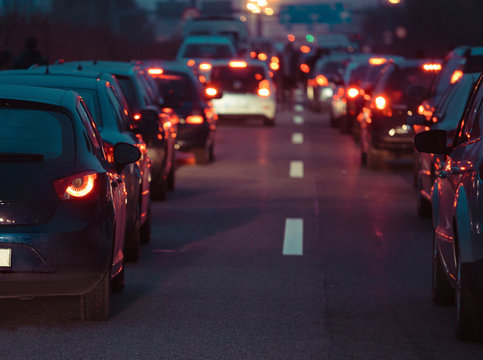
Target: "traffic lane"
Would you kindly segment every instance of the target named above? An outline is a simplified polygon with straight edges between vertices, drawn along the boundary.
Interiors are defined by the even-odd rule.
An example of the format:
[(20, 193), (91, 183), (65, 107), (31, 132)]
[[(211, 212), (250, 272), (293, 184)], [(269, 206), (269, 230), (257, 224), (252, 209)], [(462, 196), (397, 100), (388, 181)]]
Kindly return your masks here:
[[(167, 201), (153, 205), (153, 238), (151, 244), (144, 247), (140, 262), (127, 267), (125, 292), (113, 298), (113, 317), (106, 323), (85, 323), (69, 319), (77, 305), (76, 299), (67, 299), (67, 305), (59, 299), (53, 299), (54, 308), (44, 309), (38, 304), (49, 305), (51, 300), (40, 299), (24, 302), (12, 300), (8, 311), (1, 314), (1, 346), (11, 358), (61, 358), (116, 358), (225, 359), (277, 358), (284, 359), (317, 359), (325, 353), (323, 313), (323, 278), (319, 250), (316, 245), (316, 231), (304, 231), (304, 256), (282, 256), (282, 250), (286, 218), (303, 218), (305, 229), (316, 229), (314, 183), (303, 178), (289, 178), (290, 159), (308, 161), (310, 155), (305, 147), (292, 147), (290, 142), (293, 126), (291, 114), (285, 114), (274, 129), (253, 125), (221, 126), (217, 146), (218, 161), (207, 166), (186, 166), (179, 169), (176, 190)], [(68, 308), (65, 314), (55, 312), (61, 303)]]
[[(360, 167), (359, 149), (350, 137), (342, 135), (319, 118), (312, 116), (309, 120), (313, 158), (313, 168), (318, 170), (316, 177), (318, 204), (320, 210), (319, 225), (322, 230), (320, 240), (326, 250), (323, 255), (326, 295), (327, 299), (326, 328), (329, 339), (329, 353), (332, 358), (402, 358), (481, 358), (482, 344), (463, 344), (457, 341), (453, 332), (454, 320), (454, 308), (435, 307), (431, 301), (431, 267), (432, 233), (431, 220), (417, 218), (411, 167), (397, 162), (383, 171), (372, 171)], [(326, 151), (329, 145), (332, 151)]]

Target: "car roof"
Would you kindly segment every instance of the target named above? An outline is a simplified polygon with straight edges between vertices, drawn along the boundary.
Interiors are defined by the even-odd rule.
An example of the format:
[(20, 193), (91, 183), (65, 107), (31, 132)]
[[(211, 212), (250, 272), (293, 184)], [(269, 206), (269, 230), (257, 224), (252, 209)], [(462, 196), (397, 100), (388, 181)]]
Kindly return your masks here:
[(231, 40), (224, 36), (212, 36), (214, 35), (206, 36), (190, 35), (184, 39), (183, 44), (227, 44), (232, 45), (232, 44)]
[(113, 61), (103, 61), (85, 60), (80, 61), (73, 61), (65, 62), (61, 64), (55, 65), (55, 67), (61, 69), (62, 67), (70, 69), (76, 69), (80, 71), (90, 71), (107, 72), (119, 75), (123, 75), (128, 76), (132, 74), (135, 70), (140, 68), (137, 64), (131, 62)]
[(22, 81), (23, 79), (27, 79), (26, 82), (31, 80), (37, 82), (37, 81), (42, 83), (42, 85), (46, 84), (45, 86), (61, 86), (71, 87), (72, 86), (85, 88), (90, 89), (96, 89), (98, 85), (98, 78), (83, 77), (69, 74), (59, 74), (53, 73), (47, 74), (43, 73), (25, 72), (15, 74), (12, 72), (6, 73), (4, 76), (0, 71), (0, 84), (3, 78), (4, 79), (10, 78), (11, 82), (13, 80)]
[(0, 99), (26, 101), (61, 106), (65, 100), (75, 100), (79, 96), (74, 91), (40, 87), (20, 85), (0, 84)]

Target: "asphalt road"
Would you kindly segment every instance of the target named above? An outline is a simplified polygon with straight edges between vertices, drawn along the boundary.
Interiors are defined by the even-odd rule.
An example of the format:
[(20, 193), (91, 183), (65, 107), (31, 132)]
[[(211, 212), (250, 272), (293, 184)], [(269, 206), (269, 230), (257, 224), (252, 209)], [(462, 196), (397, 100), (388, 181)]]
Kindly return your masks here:
[(431, 260), (431, 222), (417, 217), (410, 168), (404, 160), (391, 164), (383, 171), (370, 171), (360, 167), (358, 147), (349, 137), (329, 128), (327, 115), (311, 113), (298, 106), (291, 110), (282, 110), (275, 128), (266, 128), (258, 123), (220, 125), (215, 163), (196, 167), (186, 155), (177, 173), (177, 188), (165, 202), (153, 203), (153, 241), (144, 247), (140, 262), (127, 265), (126, 288), (123, 294), (112, 296), (112, 319), (102, 323), (76, 321), (77, 299), (63, 298), (0, 301), (0, 359), (243, 359), (247, 360), (360, 359), (483, 359), (483, 343), (467, 344), (458, 342), (453, 334), (454, 308), (433, 306), (430, 297)]

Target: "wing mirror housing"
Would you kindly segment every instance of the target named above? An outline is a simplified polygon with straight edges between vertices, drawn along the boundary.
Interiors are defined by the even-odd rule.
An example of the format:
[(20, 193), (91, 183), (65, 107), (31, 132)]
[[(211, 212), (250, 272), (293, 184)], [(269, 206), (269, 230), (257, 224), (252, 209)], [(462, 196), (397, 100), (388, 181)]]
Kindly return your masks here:
[(415, 146), (418, 151), (424, 153), (441, 154), (448, 155), (451, 149), (447, 147), (447, 132), (439, 129), (434, 130), (426, 131), (419, 133), (415, 135), (414, 140)]
[(121, 173), (125, 166), (131, 163), (137, 162), (141, 158), (141, 153), (139, 149), (135, 146), (130, 144), (121, 142), (122, 143), (117, 143), (114, 147), (114, 152), (113, 152), (115, 168), (118, 173)]

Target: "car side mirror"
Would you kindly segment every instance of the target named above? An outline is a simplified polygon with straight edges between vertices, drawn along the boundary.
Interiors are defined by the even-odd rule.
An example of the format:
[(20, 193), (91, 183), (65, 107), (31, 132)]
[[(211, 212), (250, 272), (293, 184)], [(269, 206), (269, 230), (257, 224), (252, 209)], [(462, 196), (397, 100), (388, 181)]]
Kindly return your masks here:
[(424, 125), (428, 123), (426, 117), (420, 114), (414, 114), (410, 116), (408, 116), (407, 121), (407, 125), (411, 126), (418, 125)]
[(446, 131), (438, 129), (426, 131), (419, 133), (415, 135), (414, 140), (415, 146), (417, 150), (424, 153), (443, 154), (448, 155), (451, 149), (446, 146), (447, 140), (447, 135)]
[(209, 82), (205, 84), (205, 97), (207, 100), (218, 99), (222, 98), (223, 94), (223, 91), (217, 86), (214, 84)]
[(118, 143), (114, 146), (114, 150), (113, 154), (117, 173), (123, 172), (122, 171), (127, 164), (133, 163), (139, 160), (141, 156), (141, 152), (136, 146), (126, 143)]

